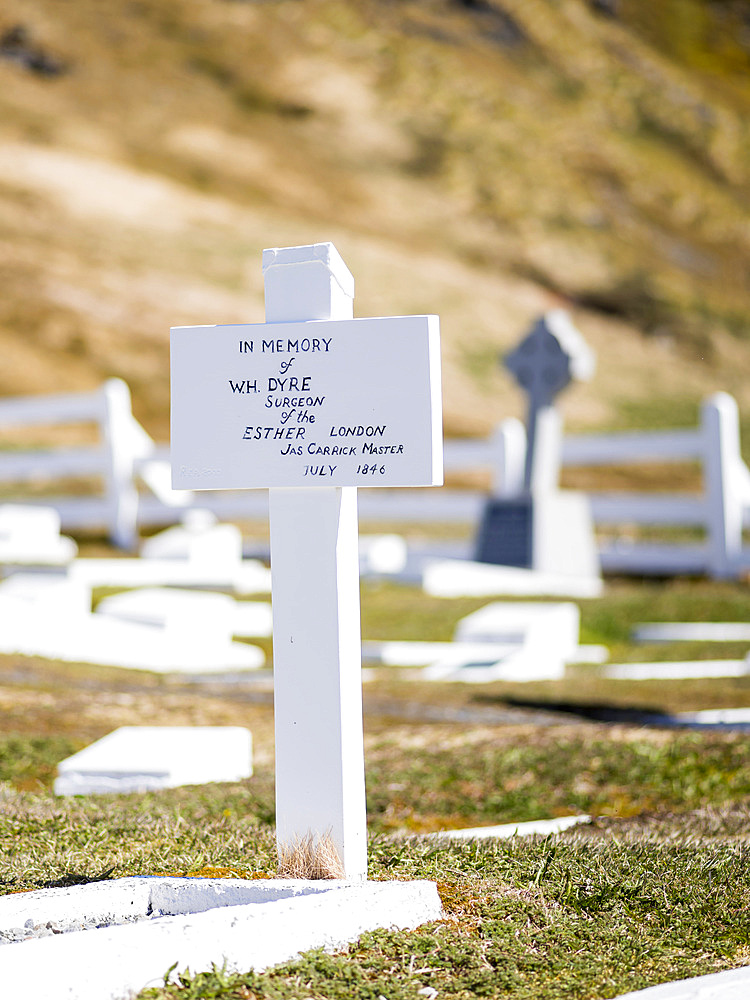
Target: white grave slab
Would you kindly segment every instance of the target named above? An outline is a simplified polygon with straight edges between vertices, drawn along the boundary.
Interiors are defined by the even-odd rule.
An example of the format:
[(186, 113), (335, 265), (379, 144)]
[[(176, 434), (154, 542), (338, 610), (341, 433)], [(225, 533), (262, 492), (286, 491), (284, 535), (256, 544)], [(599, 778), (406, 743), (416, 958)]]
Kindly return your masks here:
[(129, 588), (149, 586), (208, 587), (231, 590), (239, 594), (255, 594), (271, 592), (271, 571), (258, 560), (244, 559), (239, 563), (231, 565), (167, 558), (77, 558), (70, 564), (69, 573), (72, 578), (91, 587), (116, 587)]
[(638, 991), (622, 994), (615, 1000), (746, 1000), (750, 994), (750, 966), (740, 968), (688, 979), (665, 983)]
[(3, 503), (0, 507), (0, 564), (57, 566), (69, 563), (77, 553), (76, 543), (70, 538), (60, 535), (60, 518), (58, 512), (52, 508)]
[(528, 635), (524, 644), (511, 646), (505, 654), (497, 657), (493, 654), (485, 655), (465, 656), (461, 650), (461, 644), (450, 644), (443, 657), (424, 669), (421, 677), (426, 680), (445, 681), (458, 681), (464, 683), (485, 683), (500, 681), (516, 683), (543, 680), (558, 680), (565, 676), (565, 662), (553, 645), (534, 635)]
[(590, 822), (591, 816), (584, 814), (517, 823), (501, 824), (501, 825), (440, 831), (427, 835), (436, 839), (466, 840), (485, 839), (508, 839), (518, 836), (547, 836), (556, 834), (575, 826)]
[(234, 524), (218, 524), (212, 512), (198, 510), (188, 512), (182, 524), (171, 527), (143, 541), (139, 558), (100, 559), (96, 558), (74, 559), (69, 568), (69, 576), (91, 587), (147, 587), (151, 586), (206, 587), (229, 589), (241, 594), (270, 592), (271, 572), (260, 560), (242, 558), (242, 538), (239, 530)]
[(360, 536), (359, 541), (359, 553), (360, 571), (361, 575), (397, 574), (402, 573), (407, 564), (408, 552), (407, 544), (404, 538), (395, 534)]
[(155, 587), (137, 589), (116, 594), (102, 599), (97, 606), (96, 613), (135, 623), (165, 626), (168, 622), (179, 628), (185, 620), (192, 630), (212, 620), (223, 633), (225, 640), (231, 636), (250, 637), (269, 637), (272, 633), (272, 616), (270, 603), (253, 601), (238, 601), (229, 595), (208, 591), (187, 590)]
[(565, 663), (555, 650), (546, 643), (537, 643), (427, 642), (401, 641), (376, 643), (372, 642), (363, 644), (363, 655), (366, 659), (375, 660), (385, 665), (407, 667), (425, 667), (419, 673), (412, 676), (411, 680), (454, 681), (470, 683), (487, 683), (500, 680), (511, 682), (558, 679), (564, 676)]
[(169, 619), (162, 625), (146, 624), (120, 620), (101, 614), (85, 612), (75, 613), (62, 602), (58, 606), (48, 602), (42, 605), (18, 595), (4, 595), (0, 589), (0, 652), (60, 660), (162, 672), (193, 673), (223, 673), (258, 669), (265, 664), (265, 653), (256, 646), (232, 641), (226, 629), (209, 618), (204, 622), (182, 616), (177, 620)]
[(750, 623), (734, 622), (676, 622), (672, 623), (645, 623), (637, 625), (633, 631), (633, 642), (644, 643), (677, 642), (681, 641), (722, 642), (750, 641)]
[(551, 642), (543, 631), (518, 632), (505, 642), (480, 641), (426, 642), (415, 641), (369, 642), (363, 644), (363, 657), (388, 665), (407, 667), (425, 667), (410, 679), (475, 683), (486, 683), (496, 681), (518, 682), (561, 679), (565, 672), (565, 661), (553, 638)]
[(598, 676), (614, 679), (635, 680), (662, 680), (719, 677), (740, 677), (750, 674), (750, 662), (746, 660), (730, 660), (677, 661), (615, 664), (605, 664), (598, 673)]
[(556, 650), (564, 661), (570, 662), (575, 659), (579, 647), (580, 613), (578, 606), (572, 602), (541, 603), (537, 602), (493, 602), (461, 619), (456, 626), (455, 639), (466, 642), (514, 642), (522, 644), (532, 631), (544, 637)]
[(571, 576), (539, 572), (527, 569), (454, 559), (428, 561), (423, 570), (423, 589), (433, 596), (449, 597), (472, 596), (480, 597), (501, 596), (539, 596), (584, 598), (600, 596), (603, 590), (603, 582), (599, 576)]
[(58, 616), (62, 613), (77, 616), (86, 615), (91, 611), (92, 601), (91, 589), (81, 581), (74, 580), (63, 574), (47, 572), (15, 572), (0, 582), (0, 601), (13, 600), (35, 609), (38, 619), (42, 620), (48, 615)]
[(237, 567), (242, 559), (242, 538), (240, 530), (234, 524), (219, 524), (213, 512), (198, 509), (187, 513), (181, 524), (172, 526), (144, 540), (140, 547), (140, 556), (145, 559), (176, 559), (185, 560), (196, 565)]
[(422, 679), (484, 683), (500, 680), (516, 682), (562, 678), (567, 663), (589, 662), (600, 663), (606, 661), (609, 652), (603, 647), (579, 646), (580, 612), (576, 604), (569, 602), (547, 603), (533, 602), (494, 602), (460, 620), (456, 628), (454, 642), (409, 642), (365, 643), (363, 649), (364, 656), (391, 665), (428, 667), (418, 677)]
[(171, 975), (174, 981), (181, 972), (209, 970), (213, 965), (234, 971), (261, 970), (291, 959), (310, 949), (340, 950), (365, 932), (379, 928), (408, 930), (443, 916), (435, 883), (423, 881), (354, 883), (334, 881), (130, 878), (60, 890), (50, 890), (0, 898), (0, 931), (30, 919), (44, 923), (92, 916), (110, 919), (136, 918), (138, 922), (50, 936), (0, 947), (0, 977), (6, 994), (26, 1000), (50, 1000), (51, 996), (75, 1000), (123, 1000), (146, 987), (162, 985), (167, 968), (175, 962)]
[(127, 727), (121, 727), (58, 764), (58, 775), (54, 783), (55, 795), (67, 795), (134, 792), (220, 781), (238, 781), (252, 776), (252, 736), (248, 729), (240, 727)]
[(690, 712), (678, 713), (673, 717), (682, 722), (687, 722), (709, 726), (723, 726), (750, 725), (750, 708), (713, 709)]
[(363, 643), (363, 658), (372, 661), (376, 661), (388, 666), (423, 667), (439, 662), (451, 655), (464, 660), (478, 659), (497, 661), (504, 657), (517, 652), (521, 644), (516, 642), (509, 643), (487, 642), (454, 642), (397, 640), (380, 642), (367, 641)]

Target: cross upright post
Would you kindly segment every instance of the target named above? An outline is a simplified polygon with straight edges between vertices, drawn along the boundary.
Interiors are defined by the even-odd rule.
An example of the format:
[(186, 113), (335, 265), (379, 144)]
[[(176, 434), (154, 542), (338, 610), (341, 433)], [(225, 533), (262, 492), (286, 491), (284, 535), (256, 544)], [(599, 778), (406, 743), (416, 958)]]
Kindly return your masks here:
[[(365, 791), (362, 716), (357, 487), (279, 488), (269, 490), (273, 617), (277, 840), (280, 856), (308, 838), (331, 837), (348, 880), (367, 878)], [(264, 251), (266, 323), (349, 318), (353, 316), (353, 277), (331, 244)]]

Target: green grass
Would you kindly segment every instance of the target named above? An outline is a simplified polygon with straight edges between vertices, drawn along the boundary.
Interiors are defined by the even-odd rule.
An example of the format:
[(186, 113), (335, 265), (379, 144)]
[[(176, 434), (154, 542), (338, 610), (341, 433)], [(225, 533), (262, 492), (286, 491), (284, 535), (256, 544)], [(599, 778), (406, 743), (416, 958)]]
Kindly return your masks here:
[(218, 970), (184, 978), (182, 986), (143, 991), (141, 997), (303, 998), (416, 1000), (425, 986), (456, 1000), (479, 996), (524, 998), (603, 998), (682, 975), (711, 972), (747, 956), (748, 857), (745, 849), (730, 847), (711, 851), (666, 847), (656, 849), (570, 838), (435, 847), (427, 842), (376, 845), (374, 853), (387, 877), (408, 878), (423, 874), (438, 881), (448, 918), (410, 933), (382, 931), (366, 934), (343, 954), (330, 956), (316, 951), (267, 973), (230, 975)]
[[(599, 1000), (668, 980), (750, 963), (750, 744), (745, 733), (602, 724), (576, 716), (592, 705), (670, 711), (750, 704), (750, 682), (743, 678), (649, 683), (604, 681), (591, 668), (579, 668), (562, 681), (527, 684), (447, 685), (405, 680), (398, 670), (384, 670), (364, 687), (370, 879), (432, 879), (438, 883), (446, 918), (412, 932), (375, 932), (335, 956), (314, 952), (266, 973), (195, 969), (166, 986), (141, 993), (141, 1000), (319, 998), (414, 999), (427, 987), (448, 998), (503, 997), (519, 1000)], [(129, 672), (0, 656), (0, 894), (132, 875), (193, 874), (255, 878), (275, 870), (272, 706), (262, 687), (221, 688)], [(57, 799), (49, 793), (58, 760), (120, 724), (132, 724), (134, 714), (145, 724), (246, 724), (254, 731), (256, 774), (246, 782), (177, 788), (156, 793)], [(746, 620), (747, 595), (743, 585), (680, 580), (671, 584), (610, 581), (605, 597), (581, 603), (583, 639), (607, 643), (623, 657), (639, 655), (627, 638), (639, 620)], [(382, 583), (363, 585), (363, 633), (366, 638), (450, 638), (459, 619), (484, 602), (433, 599), (413, 588)], [(515, 822), (583, 812), (595, 818), (556, 837), (453, 843), (425, 836), (435, 830)], [(462, 721), (428, 721), (441, 709), (462, 710)], [(571, 711), (547, 715), (545, 726), (534, 722), (535, 712), (562, 707)], [(515, 721), (499, 724), (486, 712), (516, 712)]]
[[(586, 764), (585, 742), (550, 737), (546, 746), (494, 754), (495, 770), (485, 770), (468, 797), (466, 783), (472, 775), (465, 758), (448, 747), (413, 766), (414, 748), (402, 749), (399, 772), (378, 752), (368, 770), (371, 793), (370, 879), (435, 879), (444, 905), (445, 919), (411, 932), (374, 932), (335, 956), (315, 952), (266, 973), (194, 970), (177, 984), (140, 994), (145, 998), (364, 998), (415, 998), (427, 986), (448, 997), (604, 998), (659, 982), (735, 966), (747, 962), (750, 901), (748, 837), (747, 752), (742, 739), (656, 734), (647, 753), (643, 737), (618, 761), (621, 743), (600, 731), (588, 750), (597, 756)], [(0, 843), (5, 845), (0, 865), (4, 891), (63, 885), (131, 874), (191, 873), (253, 877), (273, 870), (272, 783), (269, 769), (247, 783), (178, 789), (152, 794), (54, 801), (47, 795), (17, 792), (5, 784), (0, 802)], [(398, 784), (419, 810), (435, 805), (428, 786), (443, 783), (443, 809), (474, 803), (464, 818), (486, 820), (480, 798), (498, 783), (511, 784), (520, 767), (540, 765), (527, 782), (529, 805), (511, 797), (505, 805), (520, 817), (538, 809), (538, 799), (580, 775), (584, 783), (599, 770), (607, 781), (652, 784), (657, 812), (640, 812), (631, 819), (605, 817), (556, 837), (466, 843), (387, 835), (378, 816), (378, 795)], [(449, 759), (457, 773), (443, 773)], [(489, 740), (483, 754), (493, 757)]]

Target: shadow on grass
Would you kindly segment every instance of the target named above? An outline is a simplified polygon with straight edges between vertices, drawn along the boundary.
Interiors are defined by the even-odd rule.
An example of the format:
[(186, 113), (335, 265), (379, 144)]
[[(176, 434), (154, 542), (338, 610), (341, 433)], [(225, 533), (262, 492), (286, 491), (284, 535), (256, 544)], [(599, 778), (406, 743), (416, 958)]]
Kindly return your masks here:
[[(31, 885), (38, 889), (66, 888), (81, 885), (85, 885), (105, 881), (111, 878), (116, 866), (113, 866), (98, 875), (91, 876), (69, 872), (54, 880), (46, 880), (32, 881)], [(11, 879), (6, 881), (0, 881), (0, 885), (4, 887), (11, 887), (19, 883), (17, 879)], [(28, 892), (28, 881), (24, 890)]]
[(542, 699), (525, 699), (511, 696), (499, 697), (479, 693), (474, 700), (485, 705), (496, 705), (502, 703), (510, 707), (531, 710), (542, 710), (569, 714), (578, 718), (598, 722), (674, 728), (712, 728), (750, 730), (750, 722), (725, 722), (703, 723), (674, 715), (658, 707), (617, 705), (598, 702), (578, 702)]

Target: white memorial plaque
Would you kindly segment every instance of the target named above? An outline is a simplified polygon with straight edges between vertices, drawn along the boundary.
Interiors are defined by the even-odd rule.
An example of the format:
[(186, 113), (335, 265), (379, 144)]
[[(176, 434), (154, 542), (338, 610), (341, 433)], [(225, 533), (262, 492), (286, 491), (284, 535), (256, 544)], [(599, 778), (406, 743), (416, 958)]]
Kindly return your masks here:
[(439, 325), (437, 316), (394, 317), (172, 328), (171, 336), (172, 406), (171, 441), (172, 480), (174, 489), (239, 489), (243, 488), (376, 486), (399, 487), (438, 485), (442, 484), (442, 438)]

